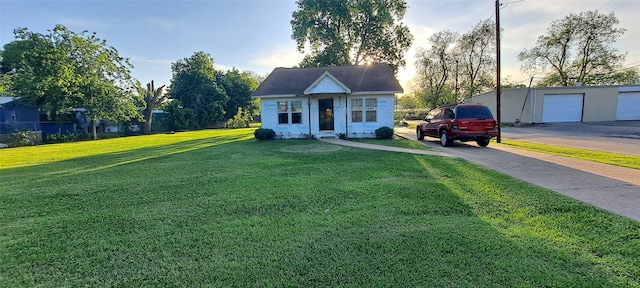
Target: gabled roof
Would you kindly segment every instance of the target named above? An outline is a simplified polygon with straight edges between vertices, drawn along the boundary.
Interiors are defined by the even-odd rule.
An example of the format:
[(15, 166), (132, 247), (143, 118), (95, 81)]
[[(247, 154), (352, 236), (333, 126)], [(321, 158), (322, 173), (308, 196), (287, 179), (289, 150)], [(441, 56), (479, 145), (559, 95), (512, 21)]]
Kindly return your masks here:
[(3, 96), (1, 97), (0, 98), (0, 104), (4, 104), (12, 102), (21, 98), (17, 97), (11, 97)]
[(327, 77), (339, 81), (335, 83), (344, 85), (351, 93), (374, 92), (402, 93), (404, 91), (390, 68), (387, 64), (375, 64), (373, 65), (347, 66), (336, 66), (312, 68), (276, 68), (252, 94), (252, 97), (275, 96), (300, 96), (307, 95), (313, 90), (314, 86), (321, 82)]
[(304, 92), (305, 95), (321, 93), (351, 93), (351, 89), (342, 83), (336, 78), (327, 71), (323, 74), (307, 88)]

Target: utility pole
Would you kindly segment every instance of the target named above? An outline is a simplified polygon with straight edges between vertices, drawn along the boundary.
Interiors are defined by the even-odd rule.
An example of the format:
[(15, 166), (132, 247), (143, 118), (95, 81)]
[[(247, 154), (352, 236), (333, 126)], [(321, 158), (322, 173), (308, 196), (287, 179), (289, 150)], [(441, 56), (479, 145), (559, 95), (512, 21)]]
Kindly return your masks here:
[(499, 12), (500, 8), (499, 0), (495, 0), (496, 28), (496, 85), (497, 83), (496, 90), (496, 105), (497, 117), (496, 115), (497, 122), (498, 134), (496, 139), (497, 143), (501, 143), (501, 87), (500, 74), (501, 70), (500, 45), (500, 16)]

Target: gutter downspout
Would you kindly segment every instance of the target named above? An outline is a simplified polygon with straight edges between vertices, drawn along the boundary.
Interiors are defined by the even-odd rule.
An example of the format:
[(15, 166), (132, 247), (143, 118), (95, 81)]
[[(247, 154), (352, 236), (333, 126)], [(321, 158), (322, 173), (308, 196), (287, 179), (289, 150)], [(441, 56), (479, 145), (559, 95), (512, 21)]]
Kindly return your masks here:
[(533, 124), (535, 123), (536, 115), (537, 97), (537, 89), (533, 89), (532, 100), (531, 107), (532, 105), (531, 120), (531, 124)]

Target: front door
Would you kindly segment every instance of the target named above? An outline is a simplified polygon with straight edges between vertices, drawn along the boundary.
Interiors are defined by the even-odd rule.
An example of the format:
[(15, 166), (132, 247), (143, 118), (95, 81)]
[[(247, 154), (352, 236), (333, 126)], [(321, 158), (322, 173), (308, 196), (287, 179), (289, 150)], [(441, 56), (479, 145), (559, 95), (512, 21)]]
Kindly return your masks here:
[(333, 99), (319, 99), (318, 101), (319, 111), (319, 128), (322, 132), (322, 130), (334, 130), (334, 126), (333, 103)]

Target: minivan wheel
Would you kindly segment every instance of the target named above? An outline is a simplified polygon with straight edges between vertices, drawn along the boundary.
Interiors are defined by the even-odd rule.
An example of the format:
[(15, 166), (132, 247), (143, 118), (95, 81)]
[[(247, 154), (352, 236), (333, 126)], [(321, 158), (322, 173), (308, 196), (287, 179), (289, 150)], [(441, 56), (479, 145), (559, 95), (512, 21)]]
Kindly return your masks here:
[(484, 147), (488, 146), (490, 142), (490, 138), (481, 138), (483, 139), (479, 139), (476, 141), (479, 146)]
[(451, 140), (448, 136), (447, 132), (443, 130), (440, 135), (440, 141), (441, 145), (447, 147), (452, 145), (453, 140)]
[(419, 140), (423, 140), (424, 138), (424, 134), (422, 132), (420, 127), (417, 127), (416, 131), (417, 139)]

